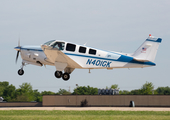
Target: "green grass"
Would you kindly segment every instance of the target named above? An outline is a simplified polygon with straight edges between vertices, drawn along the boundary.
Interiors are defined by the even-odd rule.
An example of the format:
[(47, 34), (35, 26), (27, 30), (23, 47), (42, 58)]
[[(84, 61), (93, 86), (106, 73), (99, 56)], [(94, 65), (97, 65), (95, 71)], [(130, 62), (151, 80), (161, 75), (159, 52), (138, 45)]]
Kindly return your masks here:
[(167, 120), (165, 119), (169, 120), (170, 118), (170, 112), (168, 111), (159, 111), (161, 112), (153, 111), (66, 111), (52, 110), (54, 111), (40, 110), (2, 110), (4, 111), (0, 111), (0, 120), (57, 120), (90, 120), (114, 120), (112, 119), (119, 120), (125, 119), (128, 120)]

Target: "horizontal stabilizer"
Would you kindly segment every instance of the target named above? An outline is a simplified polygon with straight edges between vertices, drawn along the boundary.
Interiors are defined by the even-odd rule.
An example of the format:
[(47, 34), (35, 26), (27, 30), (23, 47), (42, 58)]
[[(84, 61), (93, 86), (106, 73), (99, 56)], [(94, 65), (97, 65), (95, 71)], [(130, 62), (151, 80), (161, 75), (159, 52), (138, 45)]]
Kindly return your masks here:
[(149, 62), (149, 60), (142, 59), (138, 58), (132, 58), (136, 61), (143, 62)]

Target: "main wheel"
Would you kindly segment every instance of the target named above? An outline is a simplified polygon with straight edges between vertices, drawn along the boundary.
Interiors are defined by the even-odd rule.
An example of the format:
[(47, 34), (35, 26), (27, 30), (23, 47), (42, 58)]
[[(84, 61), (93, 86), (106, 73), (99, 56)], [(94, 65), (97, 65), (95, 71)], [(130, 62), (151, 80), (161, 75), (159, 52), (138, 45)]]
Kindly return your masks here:
[(23, 69), (19, 69), (18, 72), (18, 73), (21, 77), (24, 73), (24, 70)]
[(57, 78), (61, 78), (62, 76), (62, 72), (60, 71), (56, 71), (55, 74), (56, 79)]
[(65, 81), (69, 80), (70, 76), (68, 73), (64, 73), (62, 77), (64, 81), (65, 79)]

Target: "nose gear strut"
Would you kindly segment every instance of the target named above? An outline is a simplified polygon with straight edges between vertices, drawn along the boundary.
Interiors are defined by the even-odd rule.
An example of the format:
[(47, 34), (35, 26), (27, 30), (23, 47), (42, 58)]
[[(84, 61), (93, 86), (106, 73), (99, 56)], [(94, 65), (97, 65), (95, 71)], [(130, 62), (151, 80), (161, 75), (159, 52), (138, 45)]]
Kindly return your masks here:
[(22, 63), (21, 69), (18, 70), (18, 73), (21, 77), (24, 73), (23, 67), (27, 65), (23, 62)]

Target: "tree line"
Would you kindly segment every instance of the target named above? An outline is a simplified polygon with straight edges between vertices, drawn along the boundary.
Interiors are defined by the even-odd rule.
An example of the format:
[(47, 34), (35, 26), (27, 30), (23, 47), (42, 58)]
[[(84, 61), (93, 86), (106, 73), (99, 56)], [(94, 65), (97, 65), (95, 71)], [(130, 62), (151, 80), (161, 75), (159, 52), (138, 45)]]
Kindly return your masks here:
[[(98, 88), (96, 88), (88, 86), (78, 86), (77, 89), (76, 87), (72, 93), (64, 89), (62, 89), (60, 88), (58, 92), (44, 91), (40, 92), (36, 89), (37, 90), (33, 90), (32, 85), (29, 83), (23, 83), (21, 86), (20, 84), (18, 90), (13, 84), (9, 85), (9, 82), (5, 81), (4, 82), (0, 82), (0, 97), (4, 97), (4, 101), (11, 102), (29, 102), (33, 101), (42, 102), (42, 96), (45, 95), (97, 95), (98, 93)], [(141, 89), (132, 90), (130, 91), (124, 90), (120, 90), (119, 93), (121, 95), (152, 95), (150, 94), (159, 95), (170, 95), (170, 87), (158, 87), (155, 91), (153, 83), (149, 82), (147, 82), (143, 85), (142, 85)], [(117, 84), (113, 84), (115, 85), (111, 85), (110, 88), (115, 89), (119, 89)], [(110, 87), (106, 87), (107, 89)]]

